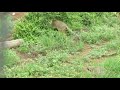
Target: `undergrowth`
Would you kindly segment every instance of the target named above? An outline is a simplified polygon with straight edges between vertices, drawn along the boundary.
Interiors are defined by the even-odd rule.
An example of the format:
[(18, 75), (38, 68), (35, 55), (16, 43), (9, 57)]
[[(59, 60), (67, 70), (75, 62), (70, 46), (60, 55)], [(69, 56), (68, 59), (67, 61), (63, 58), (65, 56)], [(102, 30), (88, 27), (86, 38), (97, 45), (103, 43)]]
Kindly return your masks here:
[[(6, 77), (73, 77), (78, 78), (87, 77), (85, 78), (94, 77), (120, 77), (119, 68), (119, 56), (117, 60), (116, 55), (119, 55), (120, 45), (119, 37), (120, 33), (120, 26), (119, 28), (120, 21), (118, 18), (116, 13), (112, 12), (60, 12), (30, 12), (22, 19), (17, 21), (15, 26), (15, 30), (16, 30), (13, 35), (15, 39), (20, 38), (24, 39), (25, 43), (16, 49), (19, 50), (17, 51), (33, 54), (31, 53), (37, 52), (40, 56), (32, 60), (32, 62), (27, 63), (23, 63), (19, 65), (15, 64), (11, 67), (5, 67), (6, 73)], [(74, 39), (75, 37), (71, 35), (66, 36), (65, 34), (54, 30), (50, 23), (52, 19), (57, 19), (62, 21), (66, 23), (73, 31), (79, 33), (80, 40), (76, 41)], [(78, 52), (82, 53), (84, 49), (83, 49), (85, 44), (87, 44), (91, 46), (94, 46), (90, 52), (82, 59), (81, 56), (77, 56), (75, 59), (69, 60), (69, 56)], [(93, 67), (93, 72), (85, 69), (83, 68), (86, 68), (86, 63), (96, 67), (97, 65), (100, 66), (105, 69), (104, 73), (100, 74), (99, 73), (97, 74), (98, 71), (94, 71)], [(104, 62), (99, 63), (99, 65), (88, 62), (83, 62), (86, 60), (97, 59), (105, 56), (109, 56)], [(16, 56), (15, 56), (14, 57), (10, 57), (19, 60)], [(9, 51), (9, 53), (13, 53), (15, 55), (15, 53), (11, 51)], [(113, 54), (115, 54), (113, 57), (109, 57)], [(45, 55), (41, 55), (41, 53), (45, 53)], [(102, 42), (106, 42), (104, 44), (100, 43)], [(100, 70), (99, 68), (96, 70)]]

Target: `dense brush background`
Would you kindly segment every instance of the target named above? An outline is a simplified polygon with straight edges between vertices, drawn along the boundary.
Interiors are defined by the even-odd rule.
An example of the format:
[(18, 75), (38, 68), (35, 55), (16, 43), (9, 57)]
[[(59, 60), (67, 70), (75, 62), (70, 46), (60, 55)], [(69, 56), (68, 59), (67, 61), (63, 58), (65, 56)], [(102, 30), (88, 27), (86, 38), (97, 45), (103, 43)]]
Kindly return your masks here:
[[(14, 49), (8, 49), (5, 54), (6, 60), (6, 64), (4, 68), (5, 68), (6, 77), (61, 77), (84, 77), (88, 78), (91, 77), (93, 78), (98, 77), (120, 77), (120, 64), (119, 66), (120, 60), (119, 54), (120, 48), (120, 42), (119, 38), (120, 32), (120, 20), (119, 13), (113, 12), (30, 12), (25, 14), (25, 16), (14, 22), (15, 23), (13, 35), (14, 39), (22, 38), (26, 42), (19, 47)], [(75, 36), (69, 35), (71, 36), (67, 36), (63, 33), (54, 30), (50, 23), (52, 19), (57, 19), (62, 21), (66, 23), (73, 31), (79, 35), (81, 39), (78, 41), (73, 40)], [(26, 58), (21, 58), (18, 54), (18, 52), (25, 55), (30, 56), (28, 61)], [(91, 48), (90, 51), (83, 55), (85, 52), (86, 46), (88, 46)]]

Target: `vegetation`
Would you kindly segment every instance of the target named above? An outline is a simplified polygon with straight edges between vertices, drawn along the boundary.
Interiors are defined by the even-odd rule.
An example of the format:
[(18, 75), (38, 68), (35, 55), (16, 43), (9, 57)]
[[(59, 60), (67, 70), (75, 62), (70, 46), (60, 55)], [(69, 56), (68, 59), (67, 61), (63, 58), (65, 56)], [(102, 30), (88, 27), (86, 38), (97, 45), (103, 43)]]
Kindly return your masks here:
[[(21, 38), (25, 40), (25, 43), (19, 47), (15, 49), (10, 49), (6, 51), (6, 63), (4, 68), (6, 77), (12, 77), (17, 78), (15, 77), (28, 78), (41, 78), (43, 77), (48, 78), (52, 77), (53, 78), (63, 78), (61, 77), (70, 78), (72, 77), (77, 78), (111, 78), (120, 77), (120, 65), (119, 67), (120, 61), (120, 56), (119, 58), (120, 50), (120, 42), (119, 38), (120, 32), (120, 20), (118, 16), (120, 14), (113, 12), (30, 12), (25, 16), (19, 20), (15, 21), (15, 31), (13, 34), (14, 39), (16, 39)], [(75, 33), (79, 34), (80, 40), (74, 40), (75, 36), (71, 35), (66, 36), (65, 34), (54, 30), (50, 23), (52, 19), (57, 19), (62, 21), (66, 23)], [(26, 59), (25, 57), (18, 55), (18, 53), (24, 55), (30, 57)]]

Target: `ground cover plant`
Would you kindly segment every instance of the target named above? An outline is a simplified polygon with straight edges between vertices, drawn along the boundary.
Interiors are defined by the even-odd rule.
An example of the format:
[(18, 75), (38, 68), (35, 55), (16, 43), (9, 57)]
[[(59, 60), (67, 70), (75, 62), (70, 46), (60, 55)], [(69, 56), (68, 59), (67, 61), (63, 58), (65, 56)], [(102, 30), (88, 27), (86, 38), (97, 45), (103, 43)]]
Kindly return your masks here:
[[(5, 56), (6, 58), (6, 62), (4, 68), (5, 74), (7, 78), (13, 77), (16, 78), (50, 78), (48, 77), (57, 78), (63, 78), (61, 77), (70, 78), (107, 78), (120, 77), (120, 66), (119, 68), (120, 59), (119, 54), (120, 56), (120, 42), (119, 38), (120, 34), (120, 26), (119, 28), (120, 20), (119, 13), (111, 12), (30, 12), (26, 12), (25, 16), (14, 21), (14, 31), (12, 34), (13, 38), (16, 39), (22, 38), (25, 42), (20, 46), (16, 48), (6, 50)], [(51, 21), (54, 19), (60, 20), (64, 22), (71, 28), (74, 33), (78, 34), (80, 38), (79, 40), (74, 40), (75, 36), (73, 35), (67, 35), (54, 29), (51, 25)]]

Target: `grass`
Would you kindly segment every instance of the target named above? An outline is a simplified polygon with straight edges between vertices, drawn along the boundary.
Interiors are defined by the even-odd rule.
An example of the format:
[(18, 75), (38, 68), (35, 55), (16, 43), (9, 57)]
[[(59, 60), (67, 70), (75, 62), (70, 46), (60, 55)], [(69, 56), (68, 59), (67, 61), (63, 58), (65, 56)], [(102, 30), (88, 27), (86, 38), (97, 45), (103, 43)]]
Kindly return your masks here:
[(106, 74), (102, 77), (115, 78), (119, 78), (120, 76), (120, 71), (119, 67), (120, 69), (119, 63), (120, 65), (120, 57), (118, 56), (110, 58), (109, 58), (105, 61), (102, 63), (105, 69), (106, 69)]
[(68, 62), (64, 59), (67, 59), (67, 55), (69, 55), (65, 52), (61, 51), (62, 52), (54, 51), (54, 52), (50, 53), (46, 56), (44, 57), (40, 57), (34, 61), (29, 63), (26, 63), (21, 65), (17, 65), (11, 68), (6, 68), (7, 72), (5, 73), (7, 73), (7, 77), (61, 77), (59, 76), (63, 77), (75, 77), (76, 75), (74, 76), (74, 73), (76, 73), (80, 71), (82, 69), (80, 69), (82, 65), (82, 63), (77, 65), (77, 62), (76, 65), (74, 68), (72, 66), (71, 68), (72, 64), (68, 64), (65, 62)]
[(16, 64), (18, 64), (16, 63), (20, 61), (20, 57), (17, 55), (15, 51), (11, 50), (6, 50), (4, 54), (5, 60), (5, 66), (9, 66), (10, 67)]
[[(25, 43), (13, 51), (12, 49), (8, 50), (7, 53), (6, 59), (7, 63), (4, 68), (5, 72), (7, 78), (13, 77), (14, 78), (18, 77), (25, 78), (51, 78), (49, 77), (55, 78), (59, 77), (60, 78), (64, 77), (67, 78), (72, 78), (70, 77), (79, 78), (105, 78), (120, 77), (119, 68), (120, 70), (119, 64), (120, 56), (119, 58), (120, 44), (119, 38), (120, 32), (120, 26), (119, 28), (120, 21), (116, 14), (117, 13), (109, 12), (90, 12), (92, 13), (84, 12), (80, 12), (82, 13), (76, 12), (42, 12), (38, 13), (36, 12), (32, 13), (33, 12), (29, 13), (23, 18), (17, 21), (16, 20), (15, 30), (16, 30), (13, 35), (15, 39), (18, 38), (23, 38), (25, 41)], [(74, 40), (75, 36), (69, 35), (67, 36), (63, 33), (56, 31), (51, 27), (50, 23), (52, 19), (58, 19), (63, 21), (67, 23), (69, 27), (73, 29), (73, 32), (75, 32), (79, 33), (80, 40), (76, 41)], [(16, 53), (16, 51), (17, 51), (31, 55), (33, 55), (35, 52), (38, 56), (34, 58), (28, 58), (28, 62), (26, 62), (19, 57)], [(84, 46), (87, 45), (90, 47), (90, 52), (85, 51), (86, 48), (88, 48)]]

